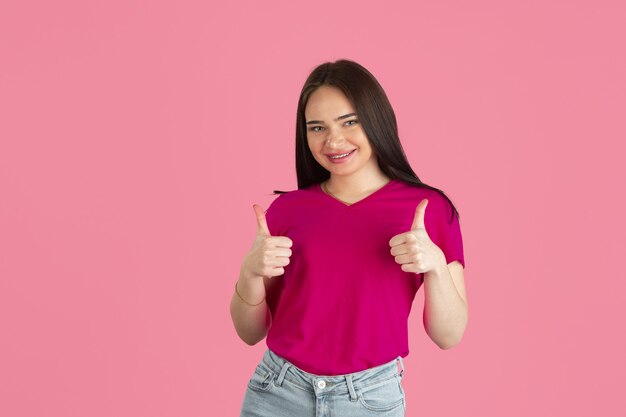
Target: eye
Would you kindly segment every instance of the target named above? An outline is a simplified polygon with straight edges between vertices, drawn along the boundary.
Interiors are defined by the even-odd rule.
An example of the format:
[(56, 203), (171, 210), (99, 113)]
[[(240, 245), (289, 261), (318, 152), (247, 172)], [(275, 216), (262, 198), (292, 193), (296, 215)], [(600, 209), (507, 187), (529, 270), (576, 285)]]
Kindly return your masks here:
[(322, 129), (324, 128), (320, 126), (314, 126), (310, 128), (309, 129), (309, 130), (315, 132), (319, 132), (319, 130), (315, 130), (319, 128)]
[[(353, 119), (354, 120), (350, 120), (345, 123), (349, 126), (353, 126), (353, 125), (358, 123), (358, 121)], [(348, 124), (351, 123), (354, 122), (354, 124)]]

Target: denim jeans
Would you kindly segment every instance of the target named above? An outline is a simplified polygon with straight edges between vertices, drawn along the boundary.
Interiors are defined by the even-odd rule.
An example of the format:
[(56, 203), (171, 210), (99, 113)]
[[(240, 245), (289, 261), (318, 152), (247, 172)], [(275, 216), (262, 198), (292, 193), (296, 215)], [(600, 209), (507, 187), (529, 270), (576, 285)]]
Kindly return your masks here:
[(249, 380), (242, 406), (240, 417), (347, 417), (370, 416), (404, 417), (406, 410), (405, 394), (401, 382), (405, 370), (400, 356), (385, 364), (358, 372), (342, 375), (326, 376), (307, 373), (268, 349)]

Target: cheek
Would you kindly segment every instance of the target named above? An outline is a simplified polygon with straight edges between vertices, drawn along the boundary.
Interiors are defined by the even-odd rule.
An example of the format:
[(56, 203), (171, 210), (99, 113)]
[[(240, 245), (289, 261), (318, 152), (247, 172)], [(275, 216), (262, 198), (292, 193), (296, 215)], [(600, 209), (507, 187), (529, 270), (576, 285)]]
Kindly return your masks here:
[(312, 154), (314, 154), (316, 153), (316, 149), (315, 145), (313, 141), (307, 138), (307, 145)]
[(322, 151), (324, 145), (324, 141), (319, 139), (320, 138), (312, 138), (307, 140), (308, 146), (310, 150), (314, 153), (318, 153)]
[(367, 156), (371, 156), (372, 154), (372, 149), (368, 142), (366, 141), (365, 141), (361, 143), (360, 148), (361, 151), (363, 155)]
[(308, 143), (308, 147), (311, 154), (313, 155), (314, 159), (318, 160), (323, 159), (322, 150), (322, 145), (317, 143), (314, 141), (309, 141)]
[(371, 146), (369, 141), (367, 137), (364, 132), (360, 132), (356, 138), (355, 138), (361, 148), (366, 149), (371, 149)]

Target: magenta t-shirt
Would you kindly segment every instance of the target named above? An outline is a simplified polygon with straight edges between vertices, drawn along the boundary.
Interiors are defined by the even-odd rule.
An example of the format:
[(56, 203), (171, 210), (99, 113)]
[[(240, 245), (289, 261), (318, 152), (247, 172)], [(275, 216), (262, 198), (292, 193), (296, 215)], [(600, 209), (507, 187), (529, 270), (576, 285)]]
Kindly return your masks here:
[(424, 197), (429, 199), (424, 219), (427, 232), (432, 240), (444, 253), (448, 264), (457, 260), (464, 266), (463, 247), (459, 222), (456, 216), (451, 220), (451, 207), (445, 198), (437, 192), (392, 179), (388, 184), (358, 202), (348, 205), (325, 193), (318, 184), (279, 195), (265, 212), (271, 236), (288, 236), (293, 242), (292, 255), (283, 275), (272, 278), (282, 281), (266, 297), (273, 319), (266, 341), (268, 348), (306, 372), (327, 376), (358, 372), (408, 355), (408, 318), (415, 295), (422, 283), (423, 275), (403, 271), (390, 252), (389, 240), (394, 236), (410, 230), (417, 206)]

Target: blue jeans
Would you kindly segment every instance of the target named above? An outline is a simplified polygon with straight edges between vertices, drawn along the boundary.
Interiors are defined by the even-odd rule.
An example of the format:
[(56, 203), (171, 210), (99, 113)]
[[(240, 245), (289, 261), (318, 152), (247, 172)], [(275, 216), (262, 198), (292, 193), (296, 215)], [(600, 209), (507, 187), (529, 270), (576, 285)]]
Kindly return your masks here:
[[(240, 417), (347, 417), (370, 416), (404, 417), (406, 410), (405, 394), (401, 384), (404, 368), (401, 356), (383, 365), (357, 372), (343, 375), (325, 376), (307, 373), (273, 352), (267, 349), (261, 361), (250, 378), (242, 406)], [(399, 372), (398, 361), (401, 368)]]

